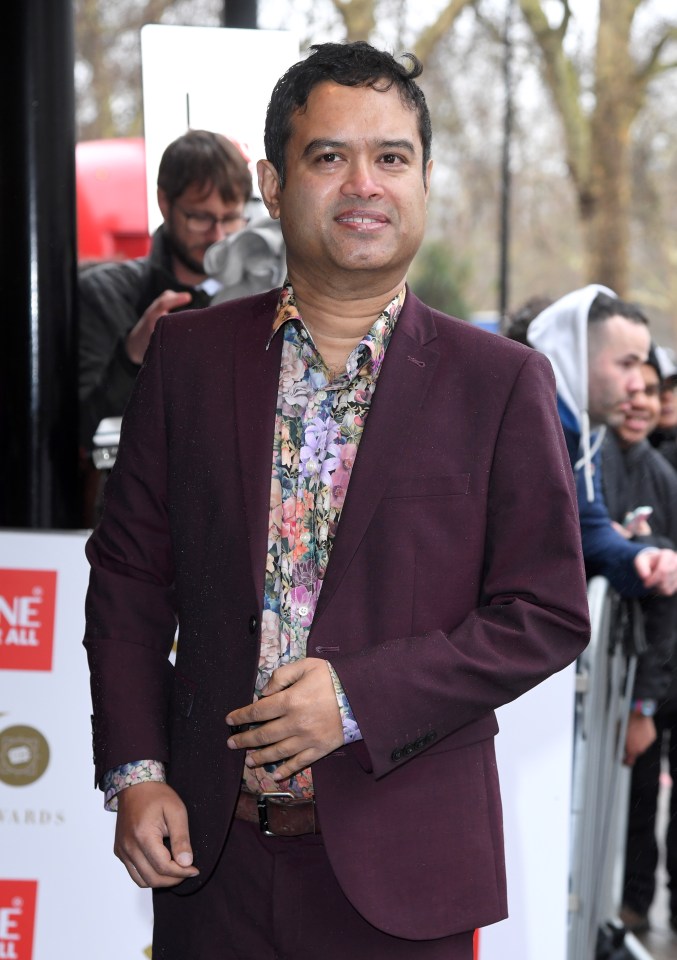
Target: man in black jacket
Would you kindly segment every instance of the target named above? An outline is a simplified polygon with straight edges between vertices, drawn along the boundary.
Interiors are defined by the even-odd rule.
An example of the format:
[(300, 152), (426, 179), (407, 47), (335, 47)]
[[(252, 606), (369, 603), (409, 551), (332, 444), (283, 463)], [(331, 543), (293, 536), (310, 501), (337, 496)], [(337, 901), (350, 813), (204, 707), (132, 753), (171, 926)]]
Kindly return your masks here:
[(102, 418), (122, 415), (157, 320), (165, 314), (178, 309), (208, 306), (220, 284), (208, 279), (203, 263), (206, 250), (215, 242), (245, 226), (245, 205), (251, 196), (252, 182), (248, 166), (236, 146), (223, 136), (204, 130), (191, 130), (168, 146), (163, 155), (158, 172), (158, 202), (164, 221), (154, 236), (150, 256), (130, 261), (93, 265), (81, 272), (79, 283), (80, 364), (79, 383), (80, 409), (80, 444), (89, 451), (94, 433)]
[[(671, 763), (673, 777), (677, 777), (677, 703), (672, 667), (677, 626), (677, 598), (650, 596), (640, 600), (648, 649), (639, 659), (626, 741), (626, 762), (633, 766), (629, 812), (623, 904), (621, 917), (628, 928), (638, 932), (648, 929), (648, 911), (654, 895), (657, 854), (655, 831), (663, 732), (674, 729)], [(605, 495), (610, 514), (627, 536), (661, 547), (673, 548), (677, 540), (677, 473), (650, 445), (646, 438), (656, 425), (660, 411), (660, 371), (653, 352), (642, 369), (645, 388), (633, 394), (631, 406), (623, 423), (607, 436), (602, 452)], [(677, 921), (677, 825), (668, 836), (668, 871), (670, 876), (672, 923)], [(672, 800), (673, 818), (677, 811), (676, 793)]]

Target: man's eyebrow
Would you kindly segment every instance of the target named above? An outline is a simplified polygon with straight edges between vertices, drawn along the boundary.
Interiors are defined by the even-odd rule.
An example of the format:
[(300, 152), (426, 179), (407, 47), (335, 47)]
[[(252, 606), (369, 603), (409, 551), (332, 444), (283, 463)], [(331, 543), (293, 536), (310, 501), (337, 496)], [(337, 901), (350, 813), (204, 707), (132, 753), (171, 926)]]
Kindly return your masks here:
[[(304, 157), (309, 156), (320, 150), (342, 150), (350, 147), (351, 141), (336, 140), (324, 138), (317, 138), (310, 141), (304, 149), (302, 156)], [(374, 149), (387, 151), (396, 150), (402, 150), (415, 155), (415, 148), (413, 143), (408, 139), (383, 140), (371, 141)]]
[(387, 150), (403, 150), (412, 154), (415, 154), (415, 148), (413, 143), (407, 139), (398, 139), (394, 140), (386, 140), (378, 141), (375, 145), (378, 149)]

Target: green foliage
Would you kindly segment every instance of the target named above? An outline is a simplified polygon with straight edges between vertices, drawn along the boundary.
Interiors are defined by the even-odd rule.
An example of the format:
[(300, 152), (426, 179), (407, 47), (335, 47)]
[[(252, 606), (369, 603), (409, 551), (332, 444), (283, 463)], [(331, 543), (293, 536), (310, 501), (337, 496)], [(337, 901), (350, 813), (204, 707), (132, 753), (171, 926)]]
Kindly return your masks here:
[(468, 307), (465, 297), (464, 289), (468, 281), (469, 269), (466, 262), (456, 257), (449, 244), (439, 240), (431, 240), (423, 244), (412, 265), (409, 276), (409, 281), (414, 292), (428, 305), (445, 313), (462, 318), (468, 317)]

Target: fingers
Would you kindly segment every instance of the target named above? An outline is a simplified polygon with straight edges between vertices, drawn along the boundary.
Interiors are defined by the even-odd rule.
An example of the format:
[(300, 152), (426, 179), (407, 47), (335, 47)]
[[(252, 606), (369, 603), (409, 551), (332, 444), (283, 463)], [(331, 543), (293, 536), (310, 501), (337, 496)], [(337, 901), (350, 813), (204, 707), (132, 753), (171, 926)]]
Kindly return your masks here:
[(631, 539), (632, 533), (628, 530), (621, 524), (615, 521), (611, 521), (611, 525), (617, 533), (625, 539)]
[(287, 779), (293, 774), (306, 768), (326, 754), (327, 750), (320, 744), (310, 747), (298, 737), (291, 737), (270, 745), (262, 749), (247, 753), (245, 762), (249, 769), (271, 764), (276, 764), (276, 769), (270, 774), (275, 781), (281, 781)]
[(170, 290), (166, 290), (149, 305), (137, 323), (127, 336), (125, 343), (128, 356), (134, 363), (141, 364), (158, 319), (162, 316), (182, 306), (186, 306), (192, 299), (192, 295), (188, 292), (178, 292)]
[(640, 578), (647, 589), (652, 589), (663, 595), (670, 596), (677, 591), (677, 553), (672, 550), (663, 549), (643, 552), (637, 555), (635, 559), (635, 567)]
[(657, 736), (655, 724), (653, 718), (633, 713), (629, 716), (626, 734), (624, 764), (628, 766), (633, 766), (638, 757), (642, 755), (652, 744)]
[(188, 291), (177, 292), (179, 291), (166, 290), (158, 297), (153, 301), (143, 314), (143, 318), (152, 319), (156, 321), (162, 316), (181, 306), (187, 305), (192, 299), (192, 295)]
[(314, 664), (316, 661), (309, 658), (289, 663), (277, 668), (272, 674), (268, 682), (262, 691), (262, 696), (266, 697), (284, 690), (296, 683), (310, 670), (315, 669)]
[(254, 767), (283, 761), (273, 777), (277, 780), (286, 778), (343, 745), (343, 732), (340, 713), (332, 680), (326, 661), (313, 657), (277, 668), (264, 691), (264, 696), (253, 704), (233, 711), (226, 716), (226, 722), (233, 726), (256, 724), (253, 728), (233, 733), (226, 743), (230, 749), (246, 749), (251, 751), (244, 760), (248, 767)]
[(199, 872), (192, 864), (193, 856), (189, 837), (187, 815), (184, 805), (176, 793), (164, 783), (143, 783), (126, 788), (119, 796), (119, 804), (114, 851), (125, 866), (134, 882), (141, 887), (164, 887), (173, 886), (192, 876), (196, 876)]

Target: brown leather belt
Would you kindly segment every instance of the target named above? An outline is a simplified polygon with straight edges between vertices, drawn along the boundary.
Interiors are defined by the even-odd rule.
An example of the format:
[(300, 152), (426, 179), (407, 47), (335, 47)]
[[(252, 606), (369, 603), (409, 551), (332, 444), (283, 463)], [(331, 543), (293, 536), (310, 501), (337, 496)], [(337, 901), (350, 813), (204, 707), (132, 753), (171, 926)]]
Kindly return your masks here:
[(297, 799), (293, 794), (284, 792), (274, 792), (255, 795), (241, 790), (234, 814), (236, 819), (258, 824), (262, 833), (268, 836), (297, 836), (309, 834), (317, 834), (321, 832), (314, 799)]

